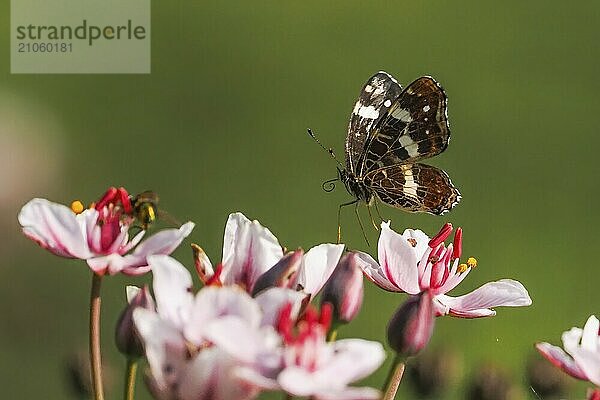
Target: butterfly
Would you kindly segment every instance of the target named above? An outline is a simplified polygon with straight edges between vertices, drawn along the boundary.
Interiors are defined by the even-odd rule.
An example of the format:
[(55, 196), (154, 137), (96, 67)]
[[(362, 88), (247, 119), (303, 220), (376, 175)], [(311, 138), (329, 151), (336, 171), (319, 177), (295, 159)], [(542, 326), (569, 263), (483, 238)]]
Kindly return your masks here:
[[(460, 202), (460, 193), (443, 170), (418, 162), (443, 152), (448, 146), (450, 135), (447, 113), (447, 98), (440, 84), (428, 76), (420, 77), (403, 89), (396, 79), (386, 72), (381, 71), (370, 77), (363, 87), (351, 115), (345, 145), (345, 166), (338, 167), (338, 179), (343, 182), (347, 190), (355, 199), (339, 207), (364, 201), (369, 207), (378, 200), (390, 206), (409, 212), (424, 212), (441, 216)], [(338, 222), (338, 241), (340, 237), (340, 228)]]

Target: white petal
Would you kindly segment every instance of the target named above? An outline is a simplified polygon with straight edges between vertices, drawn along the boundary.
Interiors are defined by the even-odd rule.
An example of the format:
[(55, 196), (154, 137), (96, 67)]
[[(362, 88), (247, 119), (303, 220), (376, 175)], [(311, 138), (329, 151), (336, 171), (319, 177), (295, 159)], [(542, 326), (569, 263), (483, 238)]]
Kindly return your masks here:
[(391, 229), (389, 223), (382, 223), (378, 246), (378, 256), (381, 267), (386, 277), (393, 285), (410, 294), (416, 294), (420, 292), (417, 264), (420, 258), (415, 249), (405, 238)]
[(305, 254), (299, 271), (297, 277), (296, 284), (301, 287), (304, 292), (314, 297), (322, 288), (333, 272), (343, 252), (344, 248), (344, 244), (322, 244), (312, 248)]
[(245, 400), (254, 398), (257, 394), (258, 390), (241, 381), (235, 374), (238, 362), (217, 347), (202, 350), (191, 362), (186, 374), (182, 379), (179, 391), (181, 400), (225, 400), (230, 399)]
[(278, 358), (279, 360), (278, 366), (282, 361), (280, 348), (281, 340), (279, 336), (272, 327), (266, 327), (262, 329), (252, 326), (247, 322), (236, 316), (226, 316), (210, 322), (204, 330), (205, 337), (210, 341), (234, 357), (249, 364), (256, 362), (260, 358), (264, 358), (269, 357), (273, 359)]
[(187, 222), (177, 229), (168, 229), (162, 230), (151, 236), (142, 242), (134, 251), (131, 255), (132, 259), (138, 259), (146, 265), (146, 258), (151, 255), (158, 254), (167, 255), (171, 254), (192, 231), (194, 227), (194, 222)]
[[(596, 385), (600, 385), (600, 348), (599, 344), (600, 338), (599, 333), (600, 323), (595, 316), (590, 316), (583, 329), (573, 328), (563, 334), (563, 343), (566, 351), (572, 356), (576, 363), (581, 369), (590, 381)], [(581, 340), (581, 345), (578, 344)]]
[(561, 348), (545, 342), (535, 344), (536, 347), (544, 357), (554, 365), (561, 369), (565, 372), (574, 377), (580, 379), (587, 379), (585, 373), (577, 365), (571, 356), (570, 356)]
[(141, 308), (136, 308), (133, 313), (133, 317), (136, 328), (140, 335), (144, 343), (146, 358), (150, 366), (154, 380), (155, 390), (163, 392), (168, 392), (171, 385), (178, 379), (178, 375), (183, 369), (186, 362), (187, 354), (187, 348), (183, 337), (175, 327), (167, 321), (161, 319), (159, 315), (154, 312)]
[(279, 376), (278, 381), (283, 389), (297, 396), (306, 396), (315, 395), (320, 399), (320, 394), (331, 395), (344, 391), (349, 383), (367, 376), (380, 366), (386, 356), (381, 344), (360, 339), (345, 339), (326, 346), (333, 347), (332, 357), (317, 369), (312, 372), (296, 366), (286, 367)]
[(527, 291), (520, 282), (508, 279), (487, 283), (470, 293), (459, 297), (454, 297), (443, 295), (436, 296), (436, 299), (451, 309), (450, 314), (456, 313), (458, 315), (466, 317), (470, 315), (479, 316), (493, 315), (490, 308), (501, 306), (527, 306), (532, 303)]
[(265, 390), (279, 390), (280, 386), (276, 379), (263, 375), (261, 372), (249, 367), (238, 367), (235, 372), (236, 376), (244, 382), (246, 382), (251, 385)]
[(162, 318), (172, 322), (172, 324), (182, 330), (189, 318), (193, 300), (193, 296), (190, 292), (192, 287), (192, 280), (189, 271), (176, 260), (168, 256), (162, 255), (155, 255), (148, 258), (149, 263), (153, 271), (153, 286), (156, 302), (158, 312)]
[(24, 205), (17, 218), (22, 227), (24, 234), (46, 249), (59, 256), (84, 259), (93, 256), (87, 244), (87, 227), (82, 223), (88, 220), (85, 216), (97, 216), (96, 210), (86, 210), (79, 219), (71, 209), (63, 205), (51, 202), (45, 199), (36, 198)]
[(382, 289), (394, 292), (402, 292), (403, 290), (394, 285), (386, 276), (384, 271), (382, 267), (368, 254), (363, 252), (357, 251), (356, 253), (362, 262), (359, 265), (368, 279)]
[(332, 343), (334, 350), (334, 355), (324, 368), (319, 372), (324, 375), (328, 375), (331, 380), (347, 384), (363, 378), (369, 375), (377, 369), (381, 365), (385, 358), (385, 352), (383, 346), (377, 342), (360, 339), (343, 339)]
[(417, 243), (414, 247), (414, 252), (415, 250), (417, 260), (420, 260), (425, 253), (425, 252), (429, 250), (429, 243), (430, 239), (427, 234), (420, 230), (406, 229), (401, 236), (408, 242), (410, 238), (410, 242)]
[(295, 396), (309, 396), (328, 387), (327, 382), (319, 382), (312, 373), (302, 368), (295, 366), (291, 366), (286, 368), (278, 375), (277, 380), (282, 389)]
[(599, 339), (600, 325), (600, 321), (593, 315), (588, 318), (588, 319), (583, 329), (583, 333), (581, 341), (581, 346), (585, 349), (594, 352), (600, 352)]
[(223, 249), (221, 281), (226, 285), (238, 284), (250, 292), (259, 276), (275, 265), (283, 256), (283, 251), (276, 237), (266, 228), (260, 225), (258, 221), (250, 221), (242, 213), (234, 213), (229, 216), (225, 230)]
[[(225, 316), (234, 316), (244, 321), (251, 327), (258, 328), (262, 317), (259, 305), (247, 293), (235, 286), (228, 287), (206, 287), (199, 291), (194, 301), (189, 317), (189, 323), (185, 326), (184, 331), (186, 338), (190, 341), (196, 344), (201, 344), (205, 337), (206, 330), (210, 323)], [(244, 332), (231, 332), (235, 334)]]
[(314, 395), (315, 399), (320, 400), (374, 400), (381, 399), (381, 392), (375, 389), (368, 387), (346, 387), (345, 389), (339, 390), (332, 389), (323, 391)]
[(274, 326), (279, 318), (279, 314), (283, 306), (289, 303), (292, 304), (292, 309), (291, 318), (295, 319), (299, 312), (303, 302), (307, 296), (303, 293), (287, 288), (274, 287), (261, 291), (255, 298), (256, 302), (260, 305), (263, 315), (261, 325), (269, 325)]
[[(127, 275), (141, 275), (146, 273), (152, 269), (148, 264), (148, 258), (153, 255), (168, 255), (172, 253), (191, 232), (194, 226), (193, 222), (189, 222), (176, 229), (169, 229), (163, 230), (153, 235), (137, 247), (133, 253), (123, 256), (121, 260), (110, 267), (109, 271), (114, 270), (118, 272), (122, 272)], [(139, 234), (131, 241), (139, 241), (144, 236)], [(125, 248), (131, 248), (131, 242)]]

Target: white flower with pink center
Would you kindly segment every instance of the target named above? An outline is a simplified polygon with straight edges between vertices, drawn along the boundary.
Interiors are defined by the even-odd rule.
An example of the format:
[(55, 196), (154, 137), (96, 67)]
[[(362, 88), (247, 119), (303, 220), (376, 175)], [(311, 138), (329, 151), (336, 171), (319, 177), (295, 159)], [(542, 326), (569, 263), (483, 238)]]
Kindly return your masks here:
[(348, 385), (369, 375), (379, 367), (385, 358), (383, 347), (380, 343), (359, 339), (344, 339), (333, 342), (326, 342), (326, 336), (331, 320), (331, 308), (329, 304), (322, 305), (320, 317), (310, 306), (299, 322), (290, 317), (290, 313), (283, 312), (278, 323), (278, 329), (283, 339), (283, 368), (276, 378), (280, 388), (295, 396), (305, 396), (320, 400), (337, 399), (354, 400), (379, 399), (381, 395), (379, 391), (368, 387), (352, 387)]
[(590, 381), (596, 385), (600, 386), (600, 322), (596, 317), (592, 315), (588, 319), (583, 329), (575, 327), (563, 333), (562, 338), (564, 350), (561, 348), (545, 342), (536, 344), (537, 350), (553, 364), (561, 369), (568, 374), (578, 379)]
[(192, 291), (192, 280), (190, 274), (180, 263), (168, 256), (151, 256), (148, 261), (153, 271), (153, 287), (156, 299), (156, 312), (139, 308), (134, 311), (134, 321), (145, 347), (145, 354), (151, 368), (150, 387), (156, 397), (168, 399), (252, 399), (261, 391), (259, 387), (240, 378), (241, 369), (250, 370), (255, 376), (270, 376), (282, 367), (281, 340), (272, 323), (276, 321), (282, 306), (289, 304), (296, 316), (305, 296), (295, 291), (278, 288), (269, 289), (254, 299), (237, 286), (206, 286), (195, 295)]
[(130, 239), (129, 232), (135, 222), (131, 214), (131, 205), (126, 190), (111, 188), (95, 206), (84, 210), (78, 210), (40, 198), (33, 199), (23, 206), (19, 214), (18, 219), (25, 235), (35, 241), (42, 247), (59, 256), (85, 260), (91, 269), (98, 275), (122, 273), (130, 275), (140, 275), (149, 271), (147, 257), (154, 254), (169, 254), (177, 248), (184, 238), (190, 234), (194, 226), (191, 221), (176, 229), (168, 229), (162, 230), (141, 242), (146, 231), (142, 230)]
[[(313, 247), (306, 252), (299, 249), (284, 255), (282, 247), (277, 239), (268, 228), (264, 227), (256, 220), (251, 221), (241, 213), (234, 213), (229, 216), (226, 224), (223, 245), (222, 266), (213, 272), (212, 264), (206, 255), (198, 248), (197, 268), (208, 282), (215, 272), (220, 283), (224, 285), (238, 285), (248, 292), (254, 294), (258, 292), (255, 286), (261, 277), (272, 277), (273, 279), (263, 279), (261, 283), (266, 283), (261, 289), (273, 286), (283, 286), (302, 291), (311, 296), (316, 295), (327, 281), (333, 272), (343, 252), (344, 245), (338, 244), (321, 244)], [(288, 280), (282, 281), (280, 276), (285, 276)], [(285, 269), (284, 273), (279, 273), (280, 269)]]
[(367, 253), (360, 253), (361, 258), (365, 263), (361, 265), (366, 276), (378, 286), (388, 291), (403, 292), (413, 295), (427, 291), (431, 292), (437, 316), (448, 315), (466, 318), (486, 317), (495, 315), (494, 307), (503, 306), (527, 306), (532, 303), (526, 288), (518, 281), (507, 279), (487, 283), (472, 292), (462, 296), (454, 297), (446, 295), (466, 278), (469, 273), (477, 264), (475, 258), (470, 258), (463, 265), (459, 261), (462, 251), (462, 229), (458, 228), (454, 238), (454, 242), (446, 246), (444, 242), (452, 232), (452, 225), (447, 223), (436, 236), (430, 239), (423, 231), (408, 229), (401, 235), (392, 230), (388, 222), (381, 225), (378, 249), (379, 264)]

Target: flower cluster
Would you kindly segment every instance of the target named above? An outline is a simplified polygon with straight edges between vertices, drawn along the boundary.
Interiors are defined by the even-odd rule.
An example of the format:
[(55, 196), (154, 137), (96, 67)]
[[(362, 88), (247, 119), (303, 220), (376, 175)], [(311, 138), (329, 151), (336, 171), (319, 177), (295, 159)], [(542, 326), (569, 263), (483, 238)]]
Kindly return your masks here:
[[(527, 291), (519, 281), (505, 279), (488, 283), (470, 293), (456, 297), (447, 295), (477, 266), (474, 257), (461, 264), (462, 230), (457, 228), (452, 244), (444, 244), (454, 229), (448, 223), (431, 239), (423, 231), (407, 229), (402, 235), (392, 230), (389, 222), (382, 223), (378, 246), (378, 262), (365, 252), (344, 252), (344, 244), (321, 243), (305, 251), (300, 248), (287, 252), (269, 229), (239, 213), (231, 214), (226, 222), (221, 261), (214, 264), (201, 247), (192, 243), (195, 269), (203, 288), (194, 291), (191, 275), (183, 264), (168, 255), (192, 232), (194, 225), (191, 221), (178, 228), (163, 229), (143, 240), (148, 227), (156, 218), (156, 204), (151, 192), (131, 197), (124, 188), (110, 188), (99, 200), (86, 208), (78, 201), (69, 207), (41, 199), (33, 199), (20, 211), (19, 220), (26, 235), (57, 256), (84, 260), (93, 273), (90, 313), (90, 350), (95, 400), (103, 399), (99, 342), (99, 284), (101, 276), (118, 274), (137, 275), (153, 271), (152, 289), (127, 287), (128, 303), (119, 320), (115, 335), (117, 346), (131, 365), (142, 355), (150, 366), (146, 384), (156, 399), (255, 399), (262, 391), (282, 391), (289, 396), (308, 397), (312, 399), (379, 399), (381, 391), (368, 387), (353, 387), (352, 383), (369, 375), (382, 364), (386, 354), (380, 343), (359, 339), (335, 340), (338, 327), (354, 320), (363, 303), (363, 276), (386, 291), (407, 293), (408, 298), (390, 318), (387, 329), (388, 344), (396, 353), (389, 381), (383, 386), (385, 399), (393, 398), (401, 378), (406, 357), (413, 356), (426, 346), (433, 333), (436, 316), (475, 318), (493, 316), (497, 306), (525, 306), (532, 303)], [(564, 343), (574, 362), (546, 343), (538, 346), (562, 362), (573, 375), (596, 382), (597, 376), (588, 369), (589, 353)], [(580, 348), (590, 349), (590, 331), (599, 329), (597, 324), (583, 330)], [(312, 301), (320, 295), (319, 308)]]
[(196, 246), (197, 269), (206, 286), (193, 295), (191, 274), (178, 262), (167, 256), (153, 256), (148, 260), (154, 274), (153, 285), (157, 310), (137, 308), (133, 314), (135, 325), (143, 341), (151, 371), (150, 388), (157, 398), (201, 399), (206, 398), (231, 399), (251, 399), (263, 390), (281, 390), (295, 396), (312, 396), (317, 399), (339, 398), (350, 399), (376, 399), (381, 394), (372, 388), (354, 388), (347, 386), (352, 382), (366, 376), (379, 367), (384, 358), (383, 348), (379, 343), (356, 339), (327, 342), (327, 335), (331, 325), (332, 305), (326, 302), (319, 313), (307, 302), (322, 289), (336, 268), (343, 251), (343, 245), (321, 244), (304, 253), (301, 249), (285, 254), (274, 235), (256, 221), (251, 221), (241, 214), (231, 214), (226, 224), (223, 251), (223, 261), (215, 268), (202, 250)]
[(378, 391), (367, 388), (350, 388), (348, 384), (369, 374), (381, 364), (384, 358), (383, 347), (378, 343), (355, 339), (342, 340), (332, 343), (325, 342), (330, 323), (330, 314), (324, 306), (319, 316), (311, 306), (302, 311), (305, 295), (292, 289), (275, 287), (264, 290), (254, 298), (237, 285), (206, 286), (194, 295), (191, 291), (192, 278), (183, 266), (169, 256), (153, 256), (150, 260), (154, 276), (153, 284), (157, 307), (155, 311), (139, 308), (134, 311), (135, 325), (143, 340), (151, 370), (151, 389), (157, 398), (200, 399), (252, 399), (262, 390), (283, 390), (293, 395), (318, 398), (375, 399), (379, 397)]

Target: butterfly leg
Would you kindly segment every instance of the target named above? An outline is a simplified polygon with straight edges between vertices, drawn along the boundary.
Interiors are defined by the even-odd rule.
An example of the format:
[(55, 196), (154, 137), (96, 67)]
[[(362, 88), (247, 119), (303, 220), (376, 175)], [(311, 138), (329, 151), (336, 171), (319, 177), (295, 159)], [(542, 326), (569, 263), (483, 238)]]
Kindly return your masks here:
[(338, 212), (338, 218), (337, 243), (338, 245), (341, 241), (341, 209), (346, 206), (353, 205), (351, 204), (356, 204), (358, 205), (359, 200), (357, 199), (350, 202), (344, 203), (339, 205)]
[(370, 247), (370, 244), (366, 235), (366, 233), (358, 210), (359, 204), (358, 200), (355, 204), (355, 213), (356, 215), (363, 234), (363, 236), (366, 242), (368, 247)]
[(367, 207), (370, 219), (375, 230), (378, 231), (379, 231), (379, 229), (374, 220), (371, 211), (371, 206), (369, 205), (367, 205)]
[(374, 203), (376, 211), (382, 223), (383, 221), (384, 223), (384, 218), (382, 216), (378, 207), (378, 203), (376, 199)]

